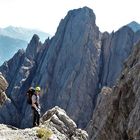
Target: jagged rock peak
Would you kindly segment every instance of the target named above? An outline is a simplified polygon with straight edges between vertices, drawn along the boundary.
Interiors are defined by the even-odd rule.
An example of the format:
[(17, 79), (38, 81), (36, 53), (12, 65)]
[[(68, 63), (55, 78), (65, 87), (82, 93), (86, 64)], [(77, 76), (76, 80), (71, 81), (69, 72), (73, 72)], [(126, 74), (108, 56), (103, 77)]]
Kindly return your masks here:
[(26, 56), (31, 59), (34, 59), (37, 54), (42, 47), (42, 44), (39, 40), (39, 36), (35, 34), (34, 34), (28, 46), (27, 47), (26, 52)]
[(18, 52), (20, 54), (24, 54), (25, 52), (25, 50), (23, 49), (19, 49)]
[(87, 7), (84, 7), (82, 8), (71, 10), (68, 12), (67, 17), (76, 17), (78, 21), (79, 20), (80, 21), (81, 20), (83, 22), (90, 22), (88, 23), (93, 22), (94, 25), (95, 23), (96, 17), (92, 9), (91, 9)]
[[(23, 49), (19, 49), (15, 54), (13, 57), (15, 57), (19, 58), (25, 54), (25, 50)], [(11, 57), (10, 61), (12, 59)]]
[(38, 40), (40, 39), (38, 35), (36, 34), (34, 34), (27, 48), (28, 51), (29, 46), (31, 46), (33, 50), (33, 47), (37, 47), (35, 46), (38, 45), (40, 41)]
[[(64, 108), (72, 118), (80, 127), (84, 127), (90, 118), (90, 114), (93, 109), (93, 102), (90, 98), (94, 96), (94, 92), (89, 88), (88, 87), (97, 88), (95, 82), (98, 78), (98, 66), (100, 50), (101, 45), (100, 42), (100, 33), (97, 26), (95, 24), (95, 16), (92, 10), (86, 7), (77, 9), (69, 11), (65, 18), (61, 21), (56, 34), (51, 42), (50, 47), (43, 63), (43, 73), (49, 73), (46, 75), (50, 82), (46, 81), (45, 76), (41, 78), (41, 83), (43, 82), (46, 86), (46, 82), (52, 84), (48, 87), (56, 87), (51, 89), (48, 98), (50, 98), (48, 102), (43, 104), (49, 104), (44, 106), (50, 107), (55, 106), (52, 104), (58, 105)], [(84, 101), (86, 94), (90, 94), (86, 102)], [(87, 109), (90, 110), (87, 114), (82, 115)], [(78, 87), (78, 85), (82, 85), (83, 89)], [(78, 95), (82, 98), (77, 99)], [(76, 113), (72, 111), (76, 109)], [(89, 92), (85, 89), (90, 89)], [(45, 68), (47, 63), (47, 69)], [(88, 73), (87, 75), (84, 73)], [(49, 76), (53, 75), (53, 77)], [(71, 85), (75, 84), (75, 86)], [(81, 77), (83, 80), (82, 82)], [(95, 84), (95, 86), (92, 85)]]
[(72, 10), (69, 11), (68, 14), (69, 15), (81, 14), (81, 15), (94, 16), (95, 18), (95, 15), (92, 9), (89, 8), (85, 6), (85, 7)]
[(31, 44), (33, 42), (38, 43), (40, 39), (38, 35), (36, 34), (34, 34), (31, 40)]
[[(2, 66), (3, 67), (8, 67), (8, 63), (11, 63), (13, 60), (15, 63), (15, 59), (21, 59), (23, 55), (24, 57), (25, 53), (25, 50), (23, 49), (19, 49), (14, 55), (12, 58), (7, 61), (4, 62)], [(6, 75), (2, 75), (5, 76), (6, 76)], [(1, 72), (1, 68), (0, 70)], [(12, 65), (11, 64), (11, 66), (12, 66)], [(9, 75), (7, 75), (7, 76), (8, 76)]]
[[(59, 25), (56, 33), (61, 34), (59, 33), (64, 31), (63, 30), (67, 29), (65, 30), (69, 29), (68, 26), (71, 26), (71, 30), (73, 30), (75, 27), (75, 29), (78, 33), (80, 29), (80, 32), (82, 28), (88, 29), (87, 28), (86, 26), (89, 26), (90, 30), (97, 30), (96, 27), (95, 23), (96, 17), (94, 13), (93, 14), (93, 10), (87, 7), (82, 7), (84, 8), (73, 9), (75, 10), (70, 10), (64, 19), (62, 19)], [(90, 26), (88, 25), (92, 25), (92, 27)], [(79, 26), (76, 25), (78, 24)]]

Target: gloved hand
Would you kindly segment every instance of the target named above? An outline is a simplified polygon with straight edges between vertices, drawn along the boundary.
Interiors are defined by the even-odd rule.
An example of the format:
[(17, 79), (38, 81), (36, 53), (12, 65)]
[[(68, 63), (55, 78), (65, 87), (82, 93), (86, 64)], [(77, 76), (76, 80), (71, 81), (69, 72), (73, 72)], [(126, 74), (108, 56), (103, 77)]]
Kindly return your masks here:
[(38, 107), (36, 110), (40, 116), (40, 109)]

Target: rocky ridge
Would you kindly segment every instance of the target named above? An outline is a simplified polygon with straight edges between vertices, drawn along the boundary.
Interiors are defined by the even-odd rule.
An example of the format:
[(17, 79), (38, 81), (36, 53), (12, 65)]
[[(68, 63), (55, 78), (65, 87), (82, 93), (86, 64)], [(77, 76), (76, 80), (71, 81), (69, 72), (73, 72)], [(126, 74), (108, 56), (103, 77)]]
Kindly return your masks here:
[[(45, 113), (41, 119), (42, 124), (38, 127), (22, 129), (19, 129), (15, 127), (8, 125), (1, 124), (0, 127), (0, 139), (9, 140), (18, 140), (16, 139), (25, 140), (40, 140), (40, 138), (46, 140), (88, 140), (88, 135), (86, 131), (82, 130), (77, 128), (77, 126), (73, 120), (72, 120), (67, 116), (65, 111), (60, 108), (56, 106), (55, 108), (49, 110)], [(49, 134), (50, 133), (52, 134)]]
[[(124, 140), (128, 139), (139, 140), (140, 138), (140, 126), (139, 128), (140, 120), (139, 122), (140, 118), (139, 112), (140, 108), (139, 103), (140, 105), (140, 89), (139, 85), (140, 79), (140, 70), (139, 72), (140, 66), (140, 41), (134, 48), (133, 52), (126, 62), (124, 68), (118, 81), (116, 85), (112, 89), (101, 92), (99, 96), (98, 97), (97, 104), (93, 113), (93, 117), (91, 121), (88, 126), (87, 130), (89, 134), (89, 139), (92, 140), (110, 140), (108, 139), (117, 140)], [(107, 86), (106, 89), (108, 89)]]

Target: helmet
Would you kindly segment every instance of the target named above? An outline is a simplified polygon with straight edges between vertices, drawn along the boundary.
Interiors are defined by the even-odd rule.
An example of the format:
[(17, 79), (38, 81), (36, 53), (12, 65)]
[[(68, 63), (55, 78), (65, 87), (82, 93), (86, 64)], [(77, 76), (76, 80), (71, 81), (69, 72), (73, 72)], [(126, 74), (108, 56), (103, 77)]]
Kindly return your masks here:
[(41, 89), (38, 85), (35, 89), (35, 91), (39, 91), (40, 93)]

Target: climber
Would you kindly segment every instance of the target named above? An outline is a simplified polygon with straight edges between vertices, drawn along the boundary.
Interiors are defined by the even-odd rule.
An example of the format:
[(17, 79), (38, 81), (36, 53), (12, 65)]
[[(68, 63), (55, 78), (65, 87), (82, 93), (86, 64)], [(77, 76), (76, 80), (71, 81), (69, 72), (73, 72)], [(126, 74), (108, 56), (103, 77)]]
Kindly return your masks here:
[(41, 110), (40, 106), (39, 99), (41, 88), (40, 87), (36, 87), (35, 90), (34, 94), (33, 94), (31, 99), (32, 101), (32, 105), (33, 119), (33, 128), (35, 126), (39, 126), (40, 122), (40, 108)]

